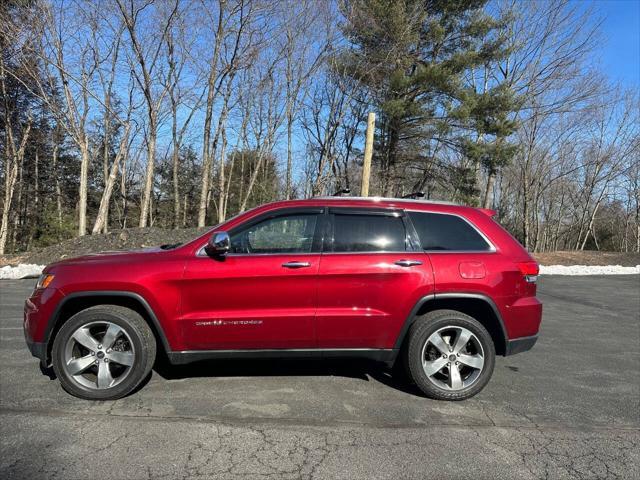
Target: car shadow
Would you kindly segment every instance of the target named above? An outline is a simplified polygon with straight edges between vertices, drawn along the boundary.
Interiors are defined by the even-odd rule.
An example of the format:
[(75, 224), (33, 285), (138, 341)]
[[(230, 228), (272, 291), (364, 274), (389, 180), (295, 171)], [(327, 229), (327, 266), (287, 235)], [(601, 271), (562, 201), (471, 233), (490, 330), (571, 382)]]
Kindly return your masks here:
[(383, 365), (375, 362), (359, 359), (269, 359), (203, 360), (184, 365), (171, 365), (166, 358), (159, 358), (154, 366), (154, 371), (163, 379), (168, 381), (204, 377), (255, 377), (324, 376), (328, 377), (336, 376), (365, 381), (376, 381), (386, 386), (414, 396), (424, 397), (423, 393), (418, 390), (399, 369), (390, 369)]

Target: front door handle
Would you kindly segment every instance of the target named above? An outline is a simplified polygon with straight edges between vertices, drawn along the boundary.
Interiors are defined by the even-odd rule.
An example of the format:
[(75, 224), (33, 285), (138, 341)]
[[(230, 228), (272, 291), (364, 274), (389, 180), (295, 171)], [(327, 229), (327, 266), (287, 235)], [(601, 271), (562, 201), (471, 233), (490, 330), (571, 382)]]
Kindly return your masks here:
[(299, 268), (303, 268), (310, 267), (311, 263), (309, 262), (293, 261), (292, 261), (282, 264), (282, 267), (295, 269)]
[(403, 260), (396, 261), (395, 264), (404, 267), (408, 267), (413, 266), (422, 265), (422, 262), (417, 260), (411, 260), (401, 259)]

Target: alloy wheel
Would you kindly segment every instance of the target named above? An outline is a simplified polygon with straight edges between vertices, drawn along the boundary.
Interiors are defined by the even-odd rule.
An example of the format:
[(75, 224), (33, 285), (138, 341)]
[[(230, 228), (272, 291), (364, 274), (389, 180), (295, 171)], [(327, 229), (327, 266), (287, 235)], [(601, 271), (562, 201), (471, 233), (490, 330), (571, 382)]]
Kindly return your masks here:
[(64, 361), (63, 368), (68, 375), (79, 384), (87, 388), (100, 390), (114, 387), (123, 381), (130, 373), (135, 361), (135, 352), (133, 343), (125, 330), (115, 323), (107, 321), (94, 321), (86, 324), (75, 330), (66, 343), (64, 353)]
[(474, 384), (479, 378), (484, 366), (484, 352), (481, 344), (477, 336), (467, 328), (456, 326), (446, 326), (438, 330), (429, 336), (422, 349), (422, 365), (424, 372), (431, 383), (442, 389), (455, 391), (464, 389)]

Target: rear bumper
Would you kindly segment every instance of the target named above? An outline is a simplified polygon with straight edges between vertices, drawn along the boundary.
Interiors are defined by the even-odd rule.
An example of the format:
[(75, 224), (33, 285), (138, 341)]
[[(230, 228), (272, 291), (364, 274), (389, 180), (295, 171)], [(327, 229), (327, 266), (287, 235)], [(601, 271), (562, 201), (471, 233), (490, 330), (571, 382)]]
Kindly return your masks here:
[(524, 352), (530, 350), (534, 346), (538, 339), (538, 335), (534, 335), (530, 336), (517, 338), (507, 341), (506, 349), (505, 354), (507, 356), (516, 354)]

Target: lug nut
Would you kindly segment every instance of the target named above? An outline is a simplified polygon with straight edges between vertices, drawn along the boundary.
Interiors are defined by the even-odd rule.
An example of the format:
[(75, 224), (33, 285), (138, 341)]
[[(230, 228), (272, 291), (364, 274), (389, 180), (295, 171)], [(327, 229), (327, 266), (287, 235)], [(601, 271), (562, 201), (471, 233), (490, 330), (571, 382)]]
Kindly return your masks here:
[(103, 345), (102, 347), (102, 344), (99, 344), (98, 347), (98, 349), (102, 349)]
[(95, 364), (99, 364), (99, 360), (95, 360), (94, 364), (95, 362)]
[(455, 365), (459, 365), (459, 361), (458, 363), (456, 360)]
[(95, 352), (93, 351), (90, 352), (91, 356), (95, 356)]
[(447, 355), (445, 354), (442, 355), (443, 358), (447, 358)]
[(104, 360), (105, 363), (108, 363), (109, 361), (108, 357), (107, 359), (106, 357)]
[(109, 347), (106, 351), (107, 353), (111, 353), (112, 349), (110, 348)]

